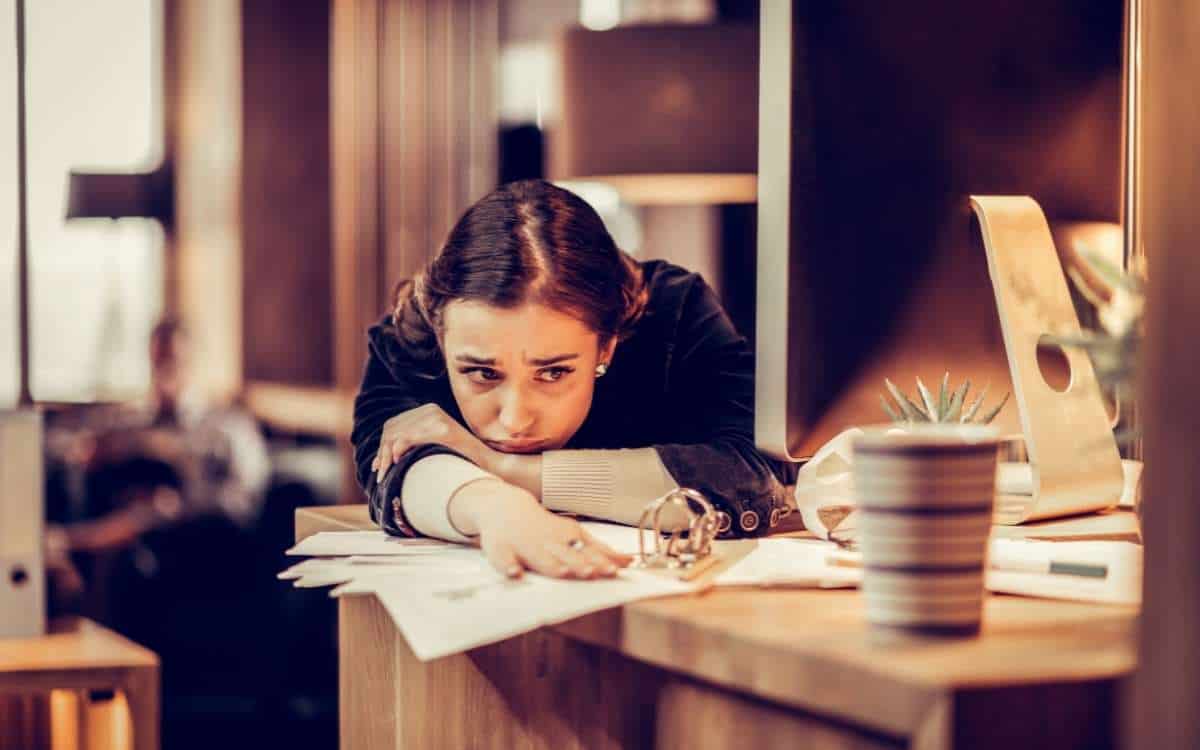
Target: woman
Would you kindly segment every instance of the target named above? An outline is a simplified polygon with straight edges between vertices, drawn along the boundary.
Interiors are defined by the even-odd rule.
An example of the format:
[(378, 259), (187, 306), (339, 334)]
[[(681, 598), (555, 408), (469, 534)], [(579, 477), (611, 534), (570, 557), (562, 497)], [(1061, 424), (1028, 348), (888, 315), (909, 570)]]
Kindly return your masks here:
[(702, 278), (663, 261), (637, 262), (617, 248), (595, 211), (577, 196), (542, 180), (506, 184), (465, 212), (426, 271), (398, 288), (394, 311), (369, 331), (369, 358), (355, 406), (354, 442), (358, 479), (367, 496), (373, 520), (391, 533), (478, 543), (497, 570), (516, 577), (526, 568), (550, 576), (587, 578), (612, 575), (629, 560), (588, 536), (576, 521), (554, 510), (634, 525), (646, 503), (680, 485), (700, 490), (721, 509), (719, 525), (726, 535), (762, 533), (787, 511), (782, 481), (792, 480), (792, 467), (763, 457), (753, 445), (753, 355)]

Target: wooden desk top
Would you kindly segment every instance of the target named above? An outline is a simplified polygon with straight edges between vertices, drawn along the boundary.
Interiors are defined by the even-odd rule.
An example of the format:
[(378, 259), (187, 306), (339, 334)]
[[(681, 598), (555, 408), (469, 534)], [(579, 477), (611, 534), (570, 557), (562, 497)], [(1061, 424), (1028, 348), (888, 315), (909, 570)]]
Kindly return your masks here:
[[(554, 626), (559, 633), (621, 652), (629, 657), (786, 705), (845, 718), (908, 737), (919, 730), (935, 702), (951, 712), (954, 694), (971, 689), (1102, 680), (1128, 675), (1135, 665), (1135, 608), (991, 595), (986, 602), (983, 632), (978, 638), (930, 643), (882, 644), (874, 641), (864, 621), (862, 599), (857, 591), (785, 590), (724, 590), (694, 596), (642, 601)], [(297, 540), (322, 530), (372, 529), (365, 505), (299, 509), (296, 518)]]
[(150, 668), (158, 669), (159, 661), (155, 654), (97, 623), (81, 618), (65, 618), (51, 623), (50, 632), (41, 637), (0, 639), (0, 691), (26, 687), (35, 682), (61, 687), (104, 683), (110, 675), (123, 670)]

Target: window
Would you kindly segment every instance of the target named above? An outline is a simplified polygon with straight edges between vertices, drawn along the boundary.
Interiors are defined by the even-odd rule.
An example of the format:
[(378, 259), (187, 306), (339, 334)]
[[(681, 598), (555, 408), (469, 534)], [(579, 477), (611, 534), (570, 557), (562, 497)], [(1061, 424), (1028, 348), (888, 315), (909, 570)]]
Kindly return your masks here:
[[(78, 401), (131, 398), (144, 392), (149, 380), (146, 346), (149, 330), (163, 309), (164, 239), (158, 223), (141, 219), (64, 221), (68, 172), (73, 169), (88, 171), (147, 171), (160, 161), (163, 151), (161, 107), (161, 0), (107, 0), (101, 3), (81, 3), (74, 0), (26, 0), (26, 67), (29, 227), (31, 387), (35, 400)], [(0, 122), (0, 278), (0, 405), (14, 404), (18, 393), (18, 322), (16, 292), (16, 53), (13, 45), (0, 45), (0, 112), (8, 113)], [(14, 0), (0, 0), (0, 39), (15, 39)]]

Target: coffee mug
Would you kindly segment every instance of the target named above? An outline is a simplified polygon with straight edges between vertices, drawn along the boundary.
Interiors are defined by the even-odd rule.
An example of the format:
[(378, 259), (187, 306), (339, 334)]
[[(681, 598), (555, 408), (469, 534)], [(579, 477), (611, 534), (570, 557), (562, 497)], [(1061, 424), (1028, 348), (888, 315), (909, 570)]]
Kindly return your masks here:
[(988, 540), (993, 514), (999, 434), (993, 429), (982, 425), (896, 425), (867, 429), (855, 439), (853, 471), (864, 572), (862, 585), (868, 622), (880, 632), (925, 636), (960, 636), (977, 634), (981, 625)]

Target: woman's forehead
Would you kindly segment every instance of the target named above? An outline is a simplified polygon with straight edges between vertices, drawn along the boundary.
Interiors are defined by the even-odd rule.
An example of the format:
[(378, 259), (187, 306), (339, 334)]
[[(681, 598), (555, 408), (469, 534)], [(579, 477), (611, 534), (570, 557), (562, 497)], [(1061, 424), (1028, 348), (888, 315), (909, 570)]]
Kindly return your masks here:
[(448, 355), (452, 357), (464, 352), (480, 358), (496, 358), (539, 359), (574, 353), (583, 354), (588, 346), (595, 346), (598, 336), (576, 317), (531, 302), (514, 308), (500, 308), (473, 301), (456, 301), (448, 304), (443, 313), (443, 344)]

